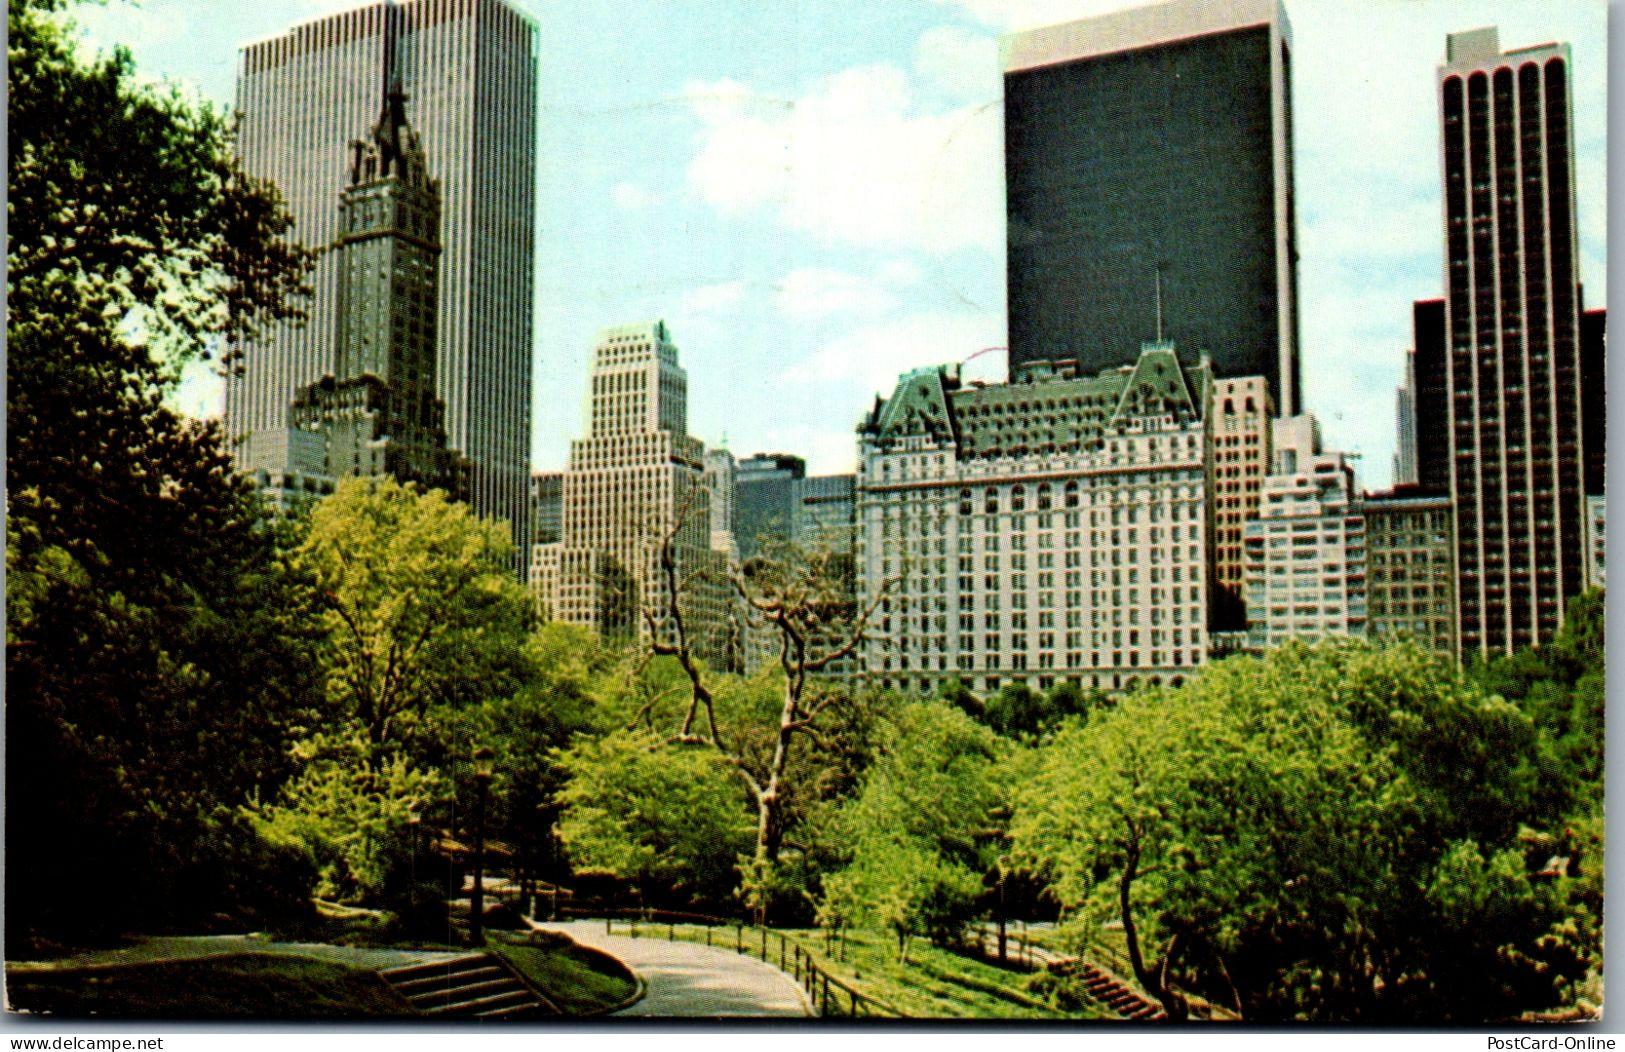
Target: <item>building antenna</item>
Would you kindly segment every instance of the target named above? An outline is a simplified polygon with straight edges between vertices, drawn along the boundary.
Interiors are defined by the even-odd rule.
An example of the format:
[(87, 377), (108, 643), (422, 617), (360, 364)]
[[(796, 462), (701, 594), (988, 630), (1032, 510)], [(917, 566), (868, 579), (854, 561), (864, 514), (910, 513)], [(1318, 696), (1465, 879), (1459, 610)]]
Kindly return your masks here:
[(1156, 339), (1159, 344), (1163, 342), (1162, 284), (1161, 279), (1161, 266), (1159, 262), (1155, 269), (1155, 294), (1156, 316)]

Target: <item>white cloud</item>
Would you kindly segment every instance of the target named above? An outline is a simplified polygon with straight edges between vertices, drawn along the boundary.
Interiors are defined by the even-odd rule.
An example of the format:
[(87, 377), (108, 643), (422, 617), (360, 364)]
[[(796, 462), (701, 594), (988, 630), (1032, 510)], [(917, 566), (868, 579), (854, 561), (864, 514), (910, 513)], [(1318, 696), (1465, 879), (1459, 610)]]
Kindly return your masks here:
[(816, 81), (805, 95), (791, 102), (767, 101), (732, 81), (690, 85), (686, 94), (701, 125), (698, 150), (687, 173), (690, 186), (708, 203), (728, 214), (745, 214), (771, 205), (782, 224), (826, 242), (885, 248), (920, 248), (939, 253), (967, 247), (995, 249), (1003, 237), (1001, 179), (1002, 133), (996, 108), (963, 107), (935, 113), (917, 113), (905, 73), (893, 65), (850, 68)]
[(915, 53), (915, 70), (925, 83), (952, 98), (979, 103), (995, 101), (1003, 96), (997, 44), (993, 37), (969, 32), (957, 26), (943, 25), (927, 30), (918, 40)]
[(781, 312), (790, 318), (818, 318), (832, 315), (856, 313), (872, 314), (887, 311), (897, 303), (896, 298), (878, 283), (846, 272), (827, 268), (811, 267), (791, 271), (779, 285), (774, 301)]
[(991, 314), (924, 312), (899, 317), (849, 331), (823, 344), (810, 355), (787, 368), (781, 376), (785, 382), (803, 384), (840, 383), (870, 392), (890, 395), (900, 374), (912, 368), (961, 361), (985, 347), (1004, 343), (1004, 320)]

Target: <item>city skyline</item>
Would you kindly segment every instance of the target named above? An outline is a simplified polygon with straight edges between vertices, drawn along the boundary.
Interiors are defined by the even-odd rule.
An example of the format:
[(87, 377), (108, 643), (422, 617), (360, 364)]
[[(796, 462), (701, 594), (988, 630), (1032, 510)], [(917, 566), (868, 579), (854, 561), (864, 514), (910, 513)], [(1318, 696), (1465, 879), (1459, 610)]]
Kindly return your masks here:
[[(1004, 341), (1002, 145), (996, 39), (1000, 33), (1134, 5), (1093, 2), (1013, 4), (925, 2), (858, 11), (847, 4), (813, 3), (793, 22), (779, 4), (741, 12), (731, 31), (715, 35), (664, 5), (641, 7), (604, 33), (605, 11), (518, 3), (541, 24), (537, 353), (532, 468), (559, 468), (577, 428), (592, 334), (608, 323), (665, 316), (693, 377), (692, 430), (742, 455), (770, 449), (806, 456), (810, 474), (850, 470), (857, 451), (852, 429), (861, 411), (905, 369), (961, 359)], [(1581, 265), (1588, 307), (1603, 306), (1603, 5), (1404, 4), (1362, 4), (1288, 3), (1297, 55), (1294, 92), (1305, 406), (1322, 417), (1328, 445), (1362, 453), (1362, 484), (1384, 483), (1395, 434), (1391, 393), (1403, 375), (1412, 301), (1443, 292), (1434, 79), (1446, 32), (1496, 23), (1508, 47), (1563, 39), (1574, 45)], [(269, 13), (231, 6), (203, 26), (184, 3), (74, 12), (104, 42), (128, 42), (143, 73), (188, 77), (209, 97), (227, 100), (237, 44), (348, 5), (309, 0)], [(649, 58), (627, 70), (612, 54), (630, 50)], [(187, 409), (207, 407), (195, 385)]]
[[(277, 185), (295, 222), (292, 236), (324, 249), (340, 234), (336, 192), (346, 185), (353, 143), (374, 126), (386, 92), (401, 93), (441, 200), (436, 253), (440, 279), (432, 302), (392, 312), (400, 335), (428, 334), (447, 444), (466, 458), (465, 496), (481, 515), (507, 519), (521, 551), (528, 545), (529, 440), (534, 340), (534, 206), (536, 71), (535, 26), (502, 0), (413, 0), (403, 3), (377, 3), (300, 24), (241, 46), (235, 103), (242, 114), (237, 146), (245, 172)], [(295, 391), (334, 370), (334, 336), (344, 309), (338, 253), (322, 252), (317, 259), (307, 323), (277, 327), (241, 346), (243, 371), (226, 381), (224, 424), (239, 470), (286, 470), (287, 405)]]

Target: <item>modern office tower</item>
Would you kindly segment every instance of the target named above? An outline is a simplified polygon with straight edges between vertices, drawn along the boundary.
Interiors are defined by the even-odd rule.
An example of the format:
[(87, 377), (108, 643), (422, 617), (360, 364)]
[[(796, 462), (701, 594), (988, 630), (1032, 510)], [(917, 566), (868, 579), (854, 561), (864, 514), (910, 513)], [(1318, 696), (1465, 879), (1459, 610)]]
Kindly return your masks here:
[(808, 477), (796, 481), (793, 492), (794, 502), (791, 535), (796, 543), (808, 548), (822, 548), (836, 553), (851, 554), (855, 543), (856, 474), (840, 474)]
[[(428, 168), (439, 183), (442, 209), (439, 301), (436, 320), (438, 395), (444, 404), (448, 444), (469, 457), (469, 496), (477, 512), (512, 522), (518, 549), (525, 552), (529, 534), (529, 472), (537, 93), (536, 27), (504, 0), (388, 0), (299, 24), (284, 34), (242, 48), (236, 104), (242, 116), (238, 145), (244, 170), (275, 184), (296, 221), (292, 236), (310, 247), (331, 247), (341, 234), (335, 200), (348, 175), (346, 146), (370, 130), (385, 92), (397, 79), (408, 97)], [(225, 426), (241, 470), (254, 471), (285, 441), (254, 439), (289, 428), (288, 410), (298, 389), (333, 371), (341, 270), (331, 252), (317, 266), (308, 324), (281, 326), (237, 348), (243, 371), (227, 383)]]
[(888, 686), (929, 692), (954, 677), (977, 691), (993, 692), (1011, 680), (1031, 681), (1042, 690), (1064, 680), (1105, 690), (1129, 689), (1142, 682), (1179, 683), (1204, 662), (1208, 579), (1205, 409), (1209, 404), (1210, 366), (1182, 364), (1170, 343), (1150, 343), (1132, 365), (1080, 377), (1070, 365), (1033, 366), (1010, 384), (962, 387), (955, 366), (913, 370), (861, 423), (857, 489), (859, 590), (864, 602), (880, 602), (864, 651), (866, 672)]
[(1214, 380), (1208, 413), (1212, 450), (1209, 490), (1213, 532), (1210, 564), (1215, 574), (1209, 628), (1221, 632), (1245, 630), (1247, 622), (1243, 597), (1245, 572), (1244, 531), (1246, 523), (1258, 517), (1263, 478), (1269, 470), (1273, 408), (1263, 376)]
[(737, 464), (731, 452), (725, 448), (707, 450), (705, 456), (705, 481), (710, 505), (709, 539), (710, 547), (732, 559), (739, 555), (734, 526), (734, 507)]
[(687, 379), (664, 321), (604, 329), (595, 348), (590, 379), (588, 435), (573, 442), (563, 485), (563, 523), (560, 543), (535, 546), (530, 577), (544, 617), (586, 626), (608, 636), (647, 635), (649, 618), (665, 620), (672, 590), (660, 554), (669, 537), (679, 600), (692, 649), (716, 669), (730, 669), (738, 663), (731, 638), (733, 608), (725, 555), (710, 549), (710, 514), (703, 443), (686, 432)]
[(1396, 432), (1396, 449), (1392, 459), (1392, 480), (1395, 485), (1416, 485), (1417, 481), (1414, 388), (1415, 381), (1414, 364), (1414, 351), (1407, 353), (1406, 374), (1405, 381), (1396, 389), (1395, 410)]
[(1561, 624), (1567, 600), (1584, 585), (1584, 450), (1581, 354), (1570, 61), (1568, 45), (1549, 44), (1502, 53), (1494, 27), (1450, 35), (1438, 78), (1441, 112), (1450, 437), (1459, 597), (1458, 644), (1463, 655), (1492, 655), (1549, 641)]
[(1415, 484), (1430, 492), (1448, 493), (1450, 485), (1450, 431), (1444, 300), (1432, 299), (1413, 303), (1413, 345), (1406, 357), (1406, 385), (1400, 389), (1397, 426), (1399, 442), (1395, 460), (1394, 484), (1399, 485)]
[(1366, 629), (1366, 554), (1364, 522), (1358, 507), (1353, 468), (1343, 453), (1321, 451), (1317, 426), (1311, 417), (1302, 415), (1277, 422), (1274, 431), (1275, 450), (1271, 474), (1264, 479), (1260, 517), (1246, 526), (1246, 605), (1252, 647), (1261, 648), (1297, 639), (1311, 642), (1333, 636), (1365, 635)]
[(350, 181), (340, 200), (341, 230), (332, 252), (339, 278), (336, 290), (335, 371), (298, 390), (288, 415), (292, 430), (321, 435), (326, 476), (390, 476), (463, 496), (466, 462), (447, 446), (443, 406), (436, 394), (436, 330), (440, 213), (439, 189), (426, 170), (424, 153), (405, 116), (404, 96), (398, 87), (391, 90), (369, 140), (351, 143)]
[(1584, 450), (1583, 489), (1588, 496), (1600, 496), (1606, 492), (1607, 417), (1607, 370), (1606, 309), (1599, 308), (1582, 312), (1580, 320), (1581, 388), (1582, 437)]
[(1588, 588), (1604, 588), (1606, 584), (1605, 568), (1606, 511), (1606, 495), (1600, 494), (1586, 497), (1586, 530), (1585, 545), (1587, 557), (1587, 577), (1586, 584)]
[(1367, 575), (1367, 632), (1378, 640), (1408, 638), (1445, 655), (1455, 654), (1455, 577), (1451, 519), (1454, 512), (1448, 495), (1411, 485), (1364, 497), (1359, 506), (1365, 520)]
[(756, 454), (738, 462), (736, 468), (734, 498), (734, 530), (741, 558), (751, 558), (761, 550), (764, 541), (790, 539), (796, 514), (796, 483), (805, 477), (805, 463), (802, 458), (786, 454)]
[(534, 472), (531, 477), (534, 518), (533, 536), (536, 544), (556, 543), (563, 538), (563, 472)]
[(1292, 148), (1290, 27), (1277, 0), (1177, 0), (1005, 37), (1002, 42), (1005, 100), (1010, 375), (1031, 360), (1074, 360), (1086, 375), (1120, 362), (1122, 348), (1165, 335), (1190, 352), (1207, 351), (1219, 376), (1266, 376), (1277, 412), (1293, 415), (1300, 405)]

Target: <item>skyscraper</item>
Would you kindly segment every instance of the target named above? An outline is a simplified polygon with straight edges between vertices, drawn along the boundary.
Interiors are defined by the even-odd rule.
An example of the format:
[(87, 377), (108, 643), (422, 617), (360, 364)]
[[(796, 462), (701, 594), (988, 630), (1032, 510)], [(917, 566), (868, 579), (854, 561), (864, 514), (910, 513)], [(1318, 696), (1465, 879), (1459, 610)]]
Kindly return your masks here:
[(1002, 42), (1005, 91), (1009, 340), (1012, 373), (1029, 361), (1073, 359), (1085, 375), (1116, 364), (1124, 348), (1165, 336), (1190, 352), (1209, 351), (1216, 376), (1267, 376), (1272, 402), (1283, 416), (1300, 412), (1290, 98), (1291, 64), (1290, 30), (1277, 0), (1177, 0), (1006, 37)]
[(792, 539), (796, 504), (796, 486), (805, 476), (805, 462), (801, 457), (780, 453), (762, 453), (737, 462), (734, 493), (734, 530), (740, 556), (747, 559), (756, 555), (767, 541)]
[(737, 663), (733, 634), (733, 594), (727, 579), (727, 554), (711, 550), (711, 523), (703, 442), (687, 433), (687, 377), (664, 321), (607, 328), (602, 332), (592, 358), (587, 437), (574, 441), (563, 483), (562, 537), (558, 543), (534, 546), (530, 579), (543, 616), (592, 628), (605, 636), (648, 634), (652, 622), (666, 623), (672, 593), (662, 561), (662, 546), (669, 537), (673, 569), (680, 590), (677, 596), (692, 648), (714, 668), (727, 670)]
[(1209, 564), (1214, 574), (1209, 627), (1216, 631), (1238, 631), (1246, 628), (1247, 614), (1244, 603), (1246, 556), (1244, 541), (1246, 524), (1258, 518), (1263, 482), (1270, 469), (1273, 412), (1265, 379), (1260, 376), (1217, 380), (1213, 383), (1207, 415), (1212, 446), (1211, 471), (1208, 488), (1213, 530)]
[[(527, 550), (530, 522), (528, 509), (537, 90), (536, 27), (502, 0), (387, 0), (305, 23), (279, 36), (247, 45), (241, 50), (237, 102), (243, 117), (238, 144), (245, 171), (275, 183), (296, 221), (293, 237), (312, 247), (330, 247), (340, 234), (336, 194), (348, 181), (346, 145), (369, 131), (389, 86), (397, 80), (408, 96), (428, 168), (440, 184), (442, 211), (436, 378), (449, 444), (470, 460), (469, 496), (477, 512), (510, 521), (520, 552)], [(318, 266), (310, 320), (304, 327), (284, 326), (240, 348), (242, 373), (228, 381), (225, 424), (241, 469), (252, 471), (286, 441), (290, 406), (298, 389), (333, 371), (340, 272), (331, 253)]]
[(1410, 436), (1412, 440), (1412, 478), (1394, 478), (1394, 485), (1414, 483), (1431, 493), (1449, 493), (1449, 366), (1445, 354), (1445, 301), (1441, 299), (1419, 299), (1410, 309), (1410, 353), (1406, 365), (1406, 377), (1410, 392)]
[(1585, 576), (1581, 354), (1570, 65), (1568, 45), (1548, 44), (1502, 52), (1494, 27), (1449, 35), (1438, 78), (1441, 111), (1450, 446), (1459, 611), (1458, 644), (1464, 654), (1493, 654), (1548, 641), (1561, 623), (1566, 600), (1582, 589)]
[(1359, 509), (1353, 468), (1345, 453), (1322, 450), (1318, 422), (1306, 414), (1275, 422), (1272, 473), (1264, 479), (1260, 516), (1245, 526), (1246, 568), (1246, 609), (1252, 646), (1259, 648), (1278, 645), (1290, 639), (1313, 641), (1335, 636), (1363, 636), (1367, 630), (1365, 521)]
[(293, 428), (322, 435), (323, 473), (329, 477), (389, 475), (462, 495), (465, 483), (462, 458), (447, 448), (443, 405), (436, 395), (435, 317), (438, 289), (440, 206), (437, 186), (426, 170), (423, 152), (405, 117), (404, 95), (397, 86), (390, 92), (369, 141), (353, 143), (349, 186), (342, 196), (342, 231), (333, 249), (339, 271), (336, 370), (299, 390), (289, 415)]

